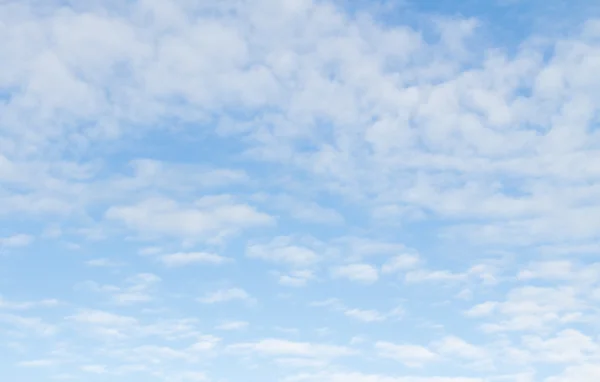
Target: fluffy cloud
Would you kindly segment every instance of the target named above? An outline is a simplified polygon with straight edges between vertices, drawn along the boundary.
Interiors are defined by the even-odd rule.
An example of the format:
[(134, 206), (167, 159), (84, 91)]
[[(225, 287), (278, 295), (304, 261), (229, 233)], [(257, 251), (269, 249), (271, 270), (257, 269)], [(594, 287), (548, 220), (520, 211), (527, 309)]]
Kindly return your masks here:
[(349, 264), (333, 268), (332, 273), (333, 277), (338, 278), (344, 278), (350, 280), (368, 284), (373, 283), (377, 281), (379, 277), (378, 270), (374, 266), (367, 264)]
[(117, 381), (227, 381), (248, 380), (359, 382), (550, 382), (597, 380), (600, 351), (594, 323), (598, 321), (600, 213), (599, 119), (600, 25), (598, 7), (576, 0), (568, 7), (559, 2), (490, 2), (478, 7), (393, 1), (366, 4), (324, 0), (190, 1), (186, 0), (58, 1), (8, 0), (0, 5), (0, 367), (11, 380), (108, 378)]
[(151, 199), (143, 201), (131, 206), (121, 206), (109, 208), (106, 213), (107, 218), (123, 222), (126, 226), (143, 234), (154, 235), (163, 235), (187, 238), (203, 238), (210, 241), (219, 240), (244, 228), (269, 224), (273, 223), (273, 218), (266, 214), (257, 211), (251, 206), (234, 202), (228, 197), (215, 196), (201, 198), (188, 207), (180, 206), (175, 201), (164, 199)]
[(415, 255), (404, 254), (393, 257), (389, 260), (383, 265), (381, 269), (382, 273), (392, 273), (407, 270), (415, 267), (419, 262), (419, 257)]
[(265, 244), (254, 244), (247, 247), (246, 254), (248, 257), (261, 259), (278, 263), (288, 264), (292, 266), (309, 266), (318, 261), (319, 257), (313, 250), (302, 246), (294, 245), (289, 237), (278, 237)]
[(210, 253), (200, 252), (179, 252), (176, 253), (165, 255), (160, 258), (161, 262), (170, 267), (176, 267), (199, 263), (212, 264), (217, 265), (225, 263), (231, 260), (227, 258), (219, 255)]
[(508, 294), (505, 302), (488, 302), (477, 305), (467, 312), (467, 315), (477, 317), (493, 315), (495, 318), (502, 317), (500, 322), (489, 322), (482, 325), (482, 329), (489, 332), (506, 331), (524, 331), (531, 330), (536, 331), (545, 330), (550, 327), (557, 327), (584, 320), (583, 315), (589, 308), (586, 302), (579, 297), (576, 289), (569, 287), (540, 287), (529, 286), (512, 289)]
[(436, 359), (437, 355), (425, 347), (417, 345), (397, 344), (382, 341), (375, 344), (375, 345), (380, 357), (389, 358), (400, 362), (409, 367), (419, 367)]

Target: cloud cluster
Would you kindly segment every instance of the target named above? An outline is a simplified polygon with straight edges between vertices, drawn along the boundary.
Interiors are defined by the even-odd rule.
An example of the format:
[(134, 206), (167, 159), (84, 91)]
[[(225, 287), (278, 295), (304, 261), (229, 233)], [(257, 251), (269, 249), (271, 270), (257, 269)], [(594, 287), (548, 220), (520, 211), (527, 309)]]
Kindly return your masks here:
[(599, 379), (600, 343), (596, 328), (600, 298), (600, 169), (600, 24), (590, 5), (582, 22), (561, 24), (546, 19), (559, 33), (536, 33), (533, 27), (506, 42), (492, 35), (495, 29), (519, 29), (515, 18), (507, 28), (499, 14), (515, 12), (523, 19), (555, 17), (538, 9), (527, 14), (520, 2), (487, 3), (482, 14), (449, 15), (444, 6), (390, 1), (365, 6), (337, 0), (201, 0), (65, 1), (11, 0), (0, 3), (0, 367), (11, 381), (103, 378), (118, 381), (235, 381), (256, 380), (290, 382), (585, 382)]

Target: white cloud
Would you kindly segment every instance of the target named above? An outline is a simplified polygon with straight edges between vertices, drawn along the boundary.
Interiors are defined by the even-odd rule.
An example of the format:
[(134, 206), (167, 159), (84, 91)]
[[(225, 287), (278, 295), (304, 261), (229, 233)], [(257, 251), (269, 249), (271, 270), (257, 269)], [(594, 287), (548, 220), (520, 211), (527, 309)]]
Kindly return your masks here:
[(66, 318), (79, 323), (87, 324), (105, 326), (117, 326), (126, 327), (138, 325), (138, 321), (134, 317), (122, 316), (108, 312), (95, 310), (83, 310), (74, 315)]
[[(54, 360), (62, 366), (52, 378), (79, 378), (82, 371), (105, 372), (113, 379), (218, 380), (229, 378), (223, 364), (263, 381), (276, 375), (283, 381), (364, 382), (552, 382), (598, 380), (598, 339), (594, 337), (599, 293), (597, 255), (600, 236), (600, 148), (598, 135), (600, 31), (596, 7), (581, 4), (568, 8), (553, 0), (546, 7), (491, 3), (468, 11), (474, 18), (444, 17), (465, 12), (458, 3), (442, 7), (380, 2), (366, 6), (337, 1), (288, 0), (224, 1), (151, 0), (78, 2), (10, 0), (0, 4), (0, 218), (8, 230), (0, 241), (4, 249), (32, 245), (35, 236), (11, 234), (43, 232), (26, 254), (2, 263), (2, 293), (18, 300), (0, 300), (0, 310), (36, 312), (37, 317), (0, 313), (3, 334), (20, 353), (14, 356), (16, 365)], [(236, 305), (187, 308), (197, 291), (216, 285), (250, 285), (261, 305), (251, 312), (253, 325), (246, 332), (229, 332), (223, 347), (200, 329), (238, 314)], [(373, 353), (386, 356), (390, 365), (418, 366), (439, 359), (436, 370), (418, 369), (418, 376), (366, 374)], [(239, 267), (196, 269), (199, 273), (169, 272), (154, 261), (174, 265), (208, 261), (212, 253), (232, 253)], [(318, 333), (328, 344), (257, 339), (271, 336), (277, 325), (295, 326), (304, 337)], [(384, 330), (386, 342), (346, 360), (353, 349), (337, 345), (359, 334), (374, 338)], [(339, 313), (339, 326), (306, 306), (307, 301), (329, 295), (332, 285), (341, 300), (324, 304)], [(227, 287), (199, 299), (207, 303), (232, 300), (255, 301), (245, 290)], [(395, 311), (399, 299), (406, 318), (401, 333), (386, 329)], [(36, 294), (42, 282), (62, 302), (53, 309)], [(520, 14), (507, 29), (502, 18), (477, 19), (477, 14)], [(404, 286), (391, 277), (361, 293), (361, 284), (375, 284), (380, 274), (401, 274)], [(497, 266), (482, 259), (498, 250), (511, 259)], [(260, 227), (260, 237), (280, 238), (295, 234), (288, 242), (262, 242), (249, 232)], [(402, 341), (430, 338), (432, 328), (443, 329), (436, 339), (408, 345)], [(271, 261), (285, 270), (240, 257), (247, 248), (249, 257)], [(110, 264), (115, 252), (128, 266), (99, 269)], [(94, 278), (73, 296), (68, 285)], [(155, 258), (128, 256), (138, 246), (145, 255), (166, 255)], [(357, 281), (358, 286), (330, 281), (335, 277)], [(460, 289), (472, 307), (453, 298)], [(30, 371), (13, 369), (17, 381)], [(516, 32), (489, 40), (499, 30)], [(386, 237), (411, 242), (413, 250)], [(553, 30), (537, 32), (540, 24), (549, 24)], [(41, 280), (36, 270), (52, 267)], [(135, 276), (119, 282), (128, 268)], [(59, 253), (67, 245), (79, 253)], [(351, 319), (374, 322), (367, 326)], [(409, 253), (419, 253), (420, 264)]]
[(81, 370), (87, 373), (98, 374), (105, 374), (107, 371), (105, 366), (101, 365), (85, 365), (81, 367)]
[(568, 261), (561, 260), (563, 261), (556, 261), (533, 264), (530, 268), (520, 271), (517, 277), (524, 280), (539, 278), (562, 279), (569, 278), (572, 273), (572, 264)]
[(293, 287), (301, 287), (307, 285), (308, 281), (314, 278), (313, 272), (309, 270), (295, 270), (287, 274), (283, 274), (279, 275), (278, 280), (281, 285)]
[(33, 242), (34, 238), (33, 236), (25, 234), (16, 234), (8, 237), (0, 238), (0, 247), (15, 248), (21, 247), (25, 247), (29, 245)]
[(400, 252), (406, 251), (408, 249), (402, 244), (392, 242), (388, 242), (365, 237), (346, 236), (334, 240), (333, 243), (341, 248), (341, 251), (347, 256), (349, 260), (359, 261), (366, 257), (383, 256), (389, 256), (396, 255)]
[(322, 360), (315, 359), (311, 359), (292, 357), (287, 357), (283, 358), (278, 358), (275, 362), (279, 365), (285, 366), (286, 367), (290, 367), (302, 369), (307, 368), (322, 368), (327, 366), (327, 362)]
[(218, 303), (227, 302), (235, 300), (239, 300), (251, 303), (255, 301), (246, 291), (240, 288), (229, 288), (215, 291), (207, 294), (203, 297), (198, 299), (199, 302), (207, 304), (211, 304)]
[(547, 261), (540, 261), (531, 263), (523, 269), (519, 271), (517, 278), (521, 280), (536, 280), (563, 281), (573, 281), (579, 284), (585, 284), (592, 285), (600, 276), (600, 268), (597, 263), (591, 264), (584, 266), (568, 260), (549, 260)]
[(122, 265), (123, 264), (106, 258), (96, 258), (98, 259), (93, 259), (86, 262), (86, 266), (87, 265), (91, 267), (118, 267)]
[(19, 367), (32, 368), (37, 368), (48, 367), (56, 365), (56, 361), (48, 359), (38, 359), (40, 360), (35, 360), (19, 362), (18, 365)]
[(285, 211), (293, 218), (302, 221), (312, 223), (332, 225), (338, 225), (344, 223), (344, 218), (339, 212), (333, 209), (324, 207), (323, 206), (311, 201), (305, 201), (290, 195), (270, 195), (265, 197), (265, 201), (281, 210)]
[(383, 265), (381, 269), (382, 273), (394, 273), (394, 272), (407, 270), (413, 268), (418, 264), (420, 260), (418, 256), (409, 254), (403, 254), (394, 257), (389, 260)]
[(272, 224), (274, 220), (271, 216), (260, 212), (248, 205), (235, 202), (228, 197), (205, 197), (195, 201), (192, 205), (182, 206), (171, 200), (162, 198), (148, 199), (131, 206), (117, 206), (109, 208), (106, 213), (106, 218), (123, 222), (127, 226), (143, 234), (154, 235), (163, 235), (197, 239), (202, 238), (209, 241), (217, 241), (242, 229), (252, 227)]
[(319, 260), (319, 256), (312, 250), (303, 246), (293, 245), (290, 237), (278, 237), (265, 244), (253, 244), (248, 246), (246, 250), (246, 255), (251, 258), (255, 258), (278, 263), (288, 264), (292, 266), (301, 267), (309, 266), (315, 263)]
[(571, 287), (541, 287), (527, 286), (512, 289), (508, 294), (506, 300), (501, 302), (487, 302), (479, 304), (470, 309), (466, 314), (472, 317), (489, 317), (497, 320), (483, 324), (482, 329), (488, 332), (521, 331), (540, 331), (570, 323), (584, 320), (584, 313), (589, 309), (586, 304), (578, 295), (577, 290)]
[(438, 356), (427, 348), (419, 345), (397, 344), (383, 341), (379, 341), (374, 345), (380, 357), (393, 359), (400, 362), (409, 367), (420, 367), (427, 363), (436, 360)]
[(396, 377), (388, 375), (378, 374), (367, 374), (356, 372), (320, 372), (316, 373), (304, 373), (291, 376), (283, 380), (286, 382), (484, 382), (485, 380), (481, 378), (457, 377), (427, 376), (400, 376)]
[(544, 382), (567, 382), (572, 381), (589, 382), (593, 382), (597, 380), (600, 376), (600, 367), (595, 364), (582, 364), (568, 367), (561, 375), (557, 376), (550, 377), (545, 379)]
[(215, 327), (219, 330), (230, 331), (241, 330), (247, 328), (249, 324), (247, 323), (249, 322), (241, 321), (226, 321), (228, 322), (224, 322)]
[(277, 339), (265, 339), (257, 342), (249, 343), (244, 343), (234, 344), (229, 346), (229, 351), (245, 351), (274, 356), (289, 356), (313, 358), (333, 358), (353, 355), (357, 352), (349, 348), (341, 346), (322, 344), (315, 344), (307, 342), (299, 342)]
[(437, 341), (434, 342), (433, 347), (436, 351), (436, 352), (445, 356), (452, 357), (461, 358), (469, 360), (479, 360), (487, 358), (490, 356), (485, 348), (473, 345), (458, 337), (454, 336), (447, 336)]
[(343, 310), (344, 308), (344, 304), (338, 299), (334, 298), (330, 298), (330, 299), (319, 301), (315, 301), (310, 303), (310, 306), (317, 307), (328, 307), (337, 310)]
[(205, 373), (201, 372), (185, 372), (178, 375), (175, 379), (175, 380), (185, 382), (185, 381), (192, 382), (205, 381), (209, 380), (209, 379)]
[(554, 363), (575, 363), (579, 364), (596, 359), (600, 354), (600, 344), (592, 338), (574, 329), (566, 329), (559, 332), (553, 338), (541, 338), (537, 336), (524, 336), (522, 343), (533, 355), (537, 359), (543, 362)]
[(54, 325), (46, 323), (45, 321), (37, 317), (29, 317), (11, 314), (0, 314), (0, 322), (10, 325), (17, 329), (21, 330), (21, 334), (29, 335), (34, 334), (44, 337), (53, 336), (58, 332), (58, 328)]
[(221, 338), (211, 335), (202, 335), (190, 348), (190, 350), (198, 352), (206, 352), (215, 348), (220, 341), (221, 343)]
[(372, 265), (360, 263), (361, 264), (350, 264), (337, 267), (332, 270), (332, 276), (335, 278), (342, 278), (363, 283), (373, 283), (377, 281), (379, 277), (377, 269)]
[(440, 271), (420, 270), (415, 270), (406, 273), (405, 278), (406, 282), (411, 283), (434, 282), (453, 282), (465, 280), (469, 276), (464, 273), (454, 273), (450, 271), (444, 270)]
[(19, 310), (25, 310), (34, 308), (47, 307), (54, 307), (60, 304), (59, 300), (53, 299), (46, 299), (38, 301), (27, 301), (21, 302), (11, 301), (7, 300), (0, 296), (0, 309)]
[(127, 191), (132, 191), (141, 190), (149, 188), (157, 190), (176, 190), (182, 192), (195, 190), (199, 188), (205, 189), (219, 187), (227, 185), (245, 183), (249, 180), (248, 175), (244, 172), (239, 170), (208, 168), (194, 164), (159, 161), (160, 160), (142, 158), (133, 160), (129, 163), (129, 167), (133, 170), (132, 176), (124, 176), (114, 180), (111, 185), (112, 188)]
[(464, 313), (468, 316), (473, 317), (478, 317), (490, 315), (498, 305), (498, 303), (493, 301), (488, 301), (474, 306)]
[(386, 318), (386, 316), (377, 311), (373, 310), (349, 309), (343, 313), (347, 316), (366, 322), (375, 322), (384, 321)]
[(159, 247), (147, 247), (140, 249), (138, 253), (143, 256), (155, 255), (160, 253), (163, 250)]
[(353, 319), (368, 323), (384, 321), (391, 318), (393, 319), (397, 319), (403, 316), (404, 312), (403, 307), (396, 307), (385, 313), (372, 309), (363, 309), (347, 307), (339, 299), (328, 299), (328, 300), (312, 302), (309, 306), (320, 307), (325, 307), (330, 309), (333, 311), (342, 312), (344, 315)]
[(211, 253), (201, 252), (179, 252), (161, 256), (160, 260), (162, 263), (170, 267), (177, 267), (200, 263), (211, 264), (217, 265), (226, 263), (232, 260), (225, 257)]
[(125, 281), (125, 285), (121, 287), (110, 285), (100, 285), (94, 282), (87, 282), (82, 285), (96, 292), (107, 294), (113, 302), (119, 305), (128, 305), (142, 303), (147, 303), (153, 300), (152, 292), (155, 290), (157, 284), (158, 284), (162, 281), (160, 277), (150, 273), (140, 273), (126, 279)]

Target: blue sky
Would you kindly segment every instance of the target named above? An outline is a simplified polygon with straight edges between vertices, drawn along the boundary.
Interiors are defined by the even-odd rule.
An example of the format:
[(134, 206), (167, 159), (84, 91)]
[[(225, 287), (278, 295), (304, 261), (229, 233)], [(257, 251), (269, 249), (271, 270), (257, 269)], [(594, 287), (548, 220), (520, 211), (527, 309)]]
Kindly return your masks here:
[(599, 380), (600, 226), (600, 140), (597, 131), (600, 100), (600, 8), (583, 1), (397, 2), (282, 0), (229, 1), (145, 0), (133, 1), (41, 2), (4, 1), (0, 8), (0, 371), (10, 381), (238, 382), (589, 382)]

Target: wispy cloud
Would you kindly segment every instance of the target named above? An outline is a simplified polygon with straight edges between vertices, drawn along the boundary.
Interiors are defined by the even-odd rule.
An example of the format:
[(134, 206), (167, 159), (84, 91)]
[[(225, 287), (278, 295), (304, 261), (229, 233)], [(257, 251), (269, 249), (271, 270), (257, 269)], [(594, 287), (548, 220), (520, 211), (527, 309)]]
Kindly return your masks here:
[(255, 302), (254, 298), (251, 297), (244, 289), (238, 288), (230, 288), (226, 289), (222, 289), (212, 292), (207, 293), (206, 295), (198, 299), (199, 302), (206, 304), (211, 304), (227, 302), (236, 300), (240, 300), (249, 303)]

